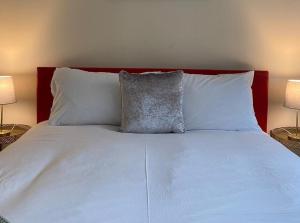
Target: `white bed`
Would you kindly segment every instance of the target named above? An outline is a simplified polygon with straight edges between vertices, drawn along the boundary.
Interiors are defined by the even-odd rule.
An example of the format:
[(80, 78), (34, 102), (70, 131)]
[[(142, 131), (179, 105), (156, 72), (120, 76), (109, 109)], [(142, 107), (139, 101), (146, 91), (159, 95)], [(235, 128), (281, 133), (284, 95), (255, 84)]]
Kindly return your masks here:
[(83, 126), (55, 127), (42, 123), (33, 128), (18, 141), (0, 153), (0, 214), (13, 223), (75, 223), (79, 222), (132, 223), (249, 223), (300, 223), (300, 159), (263, 132), (239, 131), (193, 131), (182, 134), (156, 134), (152, 135), (119, 133), (116, 127), (108, 126)]

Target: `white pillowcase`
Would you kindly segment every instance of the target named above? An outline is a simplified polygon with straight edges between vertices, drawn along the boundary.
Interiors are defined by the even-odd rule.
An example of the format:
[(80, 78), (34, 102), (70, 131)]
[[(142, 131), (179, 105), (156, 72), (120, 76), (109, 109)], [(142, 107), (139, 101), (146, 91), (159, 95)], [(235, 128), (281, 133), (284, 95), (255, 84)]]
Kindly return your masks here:
[(198, 130), (202, 129), (213, 130), (260, 130), (254, 112), (251, 86), (253, 81), (254, 71), (244, 72), (246, 73), (236, 74), (205, 75), (191, 74), (185, 74), (183, 79), (184, 87), (183, 109), (185, 125), (186, 130)]
[[(204, 75), (192, 74), (184, 74), (183, 82), (184, 88), (183, 107), (185, 126), (185, 130), (199, 130), (203, 129), (216, 130), (260, 130), (254, 112), (251, 86), (253, 81), (254, 71), (244, 73), (238, 74)], [(51, 84), (51, 90), (54, 97), (53, 104), (49, 121), (50, 125), (89, 125), (97, 124), (120, 125), (121, 119), (121, 96), (118, 77), (116, 73), (90, 72), (68, 68), (56, 68)]]
[(99, 124), (120, 125), (121, 109), (121, 98), (118, 75), (113, 73), (93, 72), (89, 72), (76, 69), (64, 68), (56, 68), (51, 84), (51, 89), (54, 99), (49, 120), (49, 125), (78, 125)]

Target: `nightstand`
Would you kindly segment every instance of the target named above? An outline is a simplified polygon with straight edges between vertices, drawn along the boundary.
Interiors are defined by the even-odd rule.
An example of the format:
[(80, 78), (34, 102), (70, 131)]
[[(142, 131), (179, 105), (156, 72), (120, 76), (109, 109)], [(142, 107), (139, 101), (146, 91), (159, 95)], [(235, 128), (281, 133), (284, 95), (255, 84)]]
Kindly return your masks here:
[(7, 220), (0, 216), (0, 223), (9, 223)]
[(288, 139), (288, 132), (287, 131), (291, 132), (291, 133), (295, 133), (296, 132), (296, 128), (294, 127), (285, 127), (281, 128), (277, 128), (270, 131), (270, 136), (278, 141), (291, 151), (299, 156), (300, 156), (300, 143), (299, 141), (295, 141)]
[(8, 124), (3, 126), (4, 129), (11, 129), (13, 128), (12, 132), (8, 135), (4, 136), (0, 136), (0, 151), (4, 149), (5, 147), (14, 142), (18, 139), (26, 132), (30, 129), (30, 126), (26, 125), (16, 124), (17, 125), (10, 124)]

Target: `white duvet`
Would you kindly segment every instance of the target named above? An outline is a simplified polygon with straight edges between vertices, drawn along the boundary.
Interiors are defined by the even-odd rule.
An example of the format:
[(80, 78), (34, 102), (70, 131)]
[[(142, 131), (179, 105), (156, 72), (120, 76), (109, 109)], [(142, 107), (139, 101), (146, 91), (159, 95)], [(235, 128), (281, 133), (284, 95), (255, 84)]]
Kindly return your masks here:
[(56, 127), (48, 126), (44, 123), (32, 129), (14, 144), (0, 153), (0, 214), (13, 223), (118, 223), (300, 223), (300, 159), (264, 133), (256, 132), (211, 131), (194, 131), (183, 134), (165, 134), (151, 135), (118, 133), (116, 127), (104, 126)]

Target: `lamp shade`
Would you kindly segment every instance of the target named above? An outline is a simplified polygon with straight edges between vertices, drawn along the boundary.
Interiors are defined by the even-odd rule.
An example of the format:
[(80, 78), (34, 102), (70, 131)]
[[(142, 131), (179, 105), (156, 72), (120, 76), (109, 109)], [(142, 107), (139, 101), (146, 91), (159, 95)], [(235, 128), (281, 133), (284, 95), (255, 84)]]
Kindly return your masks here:
[(16, 102), (14, 86), (12, 77), (10, 76), (0, 76), (0, 104), (5, 105), (3, 104), (8, 104)]
[(300, 111), (300, 80), (288, 80), (286, 88), (285, 105), (286, 107), (294, 109), (299, 109)]

